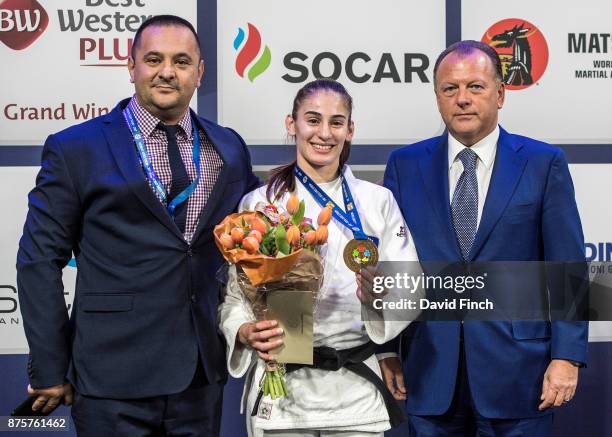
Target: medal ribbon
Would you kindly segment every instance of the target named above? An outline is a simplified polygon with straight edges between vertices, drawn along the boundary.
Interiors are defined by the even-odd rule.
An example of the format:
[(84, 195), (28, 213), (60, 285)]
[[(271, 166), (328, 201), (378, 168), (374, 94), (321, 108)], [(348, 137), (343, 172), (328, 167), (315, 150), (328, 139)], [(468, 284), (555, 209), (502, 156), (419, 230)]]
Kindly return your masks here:
[(324, 208), (328, 205), (332, 205), (332, 214), (340, 223), (352, 231), (355, 239), (360, 240), (370, 239), (363, 230), (360, 218), (355, 206), (355, 204), (346, 179), (342, 175), (342, 186), (344, 203), (346, 212), (341, 209), (312, 179), (302, 171), (296, 163), (294, 169), (294, 173), (296, 177), (304, 186), (315, 199), (320, 206)]
[[(130, 107), (128, 106), (125, 111), (127, 122), (137, 147), (138, 152), (148, 179), (152, 184), (155, 190), (164, 203), (167, 203), (167, 191), (155, 173), (152, 163), (146, 148), (145, 141)], [(193, 147), (192, 158), (196, 168), (197, 174), (193, 182), (173, 199), (167, 206), (168, 212), (172, 217), (177, 206), (188, 199), (192, 195), (196, 188), (200, 178), (200, 148), (199, 131), (196, 122), (192, 118), (193, 134)]]

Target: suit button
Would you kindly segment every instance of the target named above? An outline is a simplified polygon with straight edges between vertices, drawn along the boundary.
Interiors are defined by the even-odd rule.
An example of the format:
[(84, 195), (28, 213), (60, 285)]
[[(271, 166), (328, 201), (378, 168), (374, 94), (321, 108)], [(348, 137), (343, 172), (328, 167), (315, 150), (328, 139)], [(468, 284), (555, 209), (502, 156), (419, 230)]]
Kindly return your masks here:
[(193, 253), (191, 249), (192, 248), (188, 249), (187, 254), (190, 258), (191, 257), (193, 256)]
[(196, 301), (197, 303), (197, 298), (195, 294), (191, 295), (191, 301), (195, 303)]

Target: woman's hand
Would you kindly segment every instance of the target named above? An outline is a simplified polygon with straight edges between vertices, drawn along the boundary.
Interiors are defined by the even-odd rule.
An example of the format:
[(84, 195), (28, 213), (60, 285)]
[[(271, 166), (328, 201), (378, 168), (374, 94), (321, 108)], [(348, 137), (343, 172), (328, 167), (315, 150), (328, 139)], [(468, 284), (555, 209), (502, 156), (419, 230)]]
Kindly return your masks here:
[(356, 272), (357, 291), (356, 292), (358, 298), (364, 306), (366, 305), (371, 307), (374, 300), (382, 298), (389, 293), (386, 289), (382, 292), (374, 290), (374, 278), (381, 275), (377, 270), (376, 266), (368, 266), (363, 268), (358, 272)]
[(379, 363), (383, 379), (388, 388), (395, 400), (401, 401), (406, 400), (407, 395), (404, 380), (403, 369), (399, 358), (395, 357), (390, 357), (380, 360)]
[(283, 344), (283, 339), (277, 339), (270, 341), (271, 338), (279, 336), (283, 334), (282, 328), (277, 328), (278, 322), (275, 320), (265, 320), (257, 322), (248, 322), (241, 325), (238, 331), (237, 340), (242, 344), (256, 350), (260, 358), (269, 361), (274, 358), (266, 352), (279, 347)]

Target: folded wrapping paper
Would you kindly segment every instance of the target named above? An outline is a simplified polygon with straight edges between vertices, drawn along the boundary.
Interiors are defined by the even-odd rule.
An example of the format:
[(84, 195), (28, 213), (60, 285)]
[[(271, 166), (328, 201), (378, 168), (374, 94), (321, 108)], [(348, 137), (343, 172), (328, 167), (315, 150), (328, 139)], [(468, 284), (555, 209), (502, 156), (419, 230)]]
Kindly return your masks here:
[(227, 249), (222, 245), (219, 237), (224, 233), (230, 233), (231, 229), (242, 226), (242, 219), (249, 223), (252, 218), (256, 216), (263, 218), (263, 214), (256, 212), (244, 212), (228, 215), (213, 231), (216, 245), (225, 259), (229, 262), (240, 266), (253, 286), (257, 286), (271, 282), (279, 281), (297, 265), (299, 259), (301, 272), (294, 272), (302, 275), (322, 277), (322, 264), (319, 256), (308, 250), (300, 249), (286, 256), (279, 258), (264, 255), (260, 253), (250, 254), (245, 249)]

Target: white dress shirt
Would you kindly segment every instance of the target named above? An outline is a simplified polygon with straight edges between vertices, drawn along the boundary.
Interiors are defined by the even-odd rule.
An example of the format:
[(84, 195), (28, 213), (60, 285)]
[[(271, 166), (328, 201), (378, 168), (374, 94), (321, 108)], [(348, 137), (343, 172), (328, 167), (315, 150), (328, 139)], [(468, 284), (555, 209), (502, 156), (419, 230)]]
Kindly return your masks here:
[[(497, 144), (500, 132), (499, 127), (497, 124), (495, 128), (491, 133), (469, 148), (478, 156), (476, 166), (476, 170), (478, 186), (478, 203), (477, 226), (479, 225), (485, 201), (489, 186), (496, 154)], [(449, 191), (449, 197), (451, 204), (456, 186), (461, 175), (464, 169), (462, 162), (457, 156), (466, 147), (456, 139), (449, 133), (448, 135)]]

